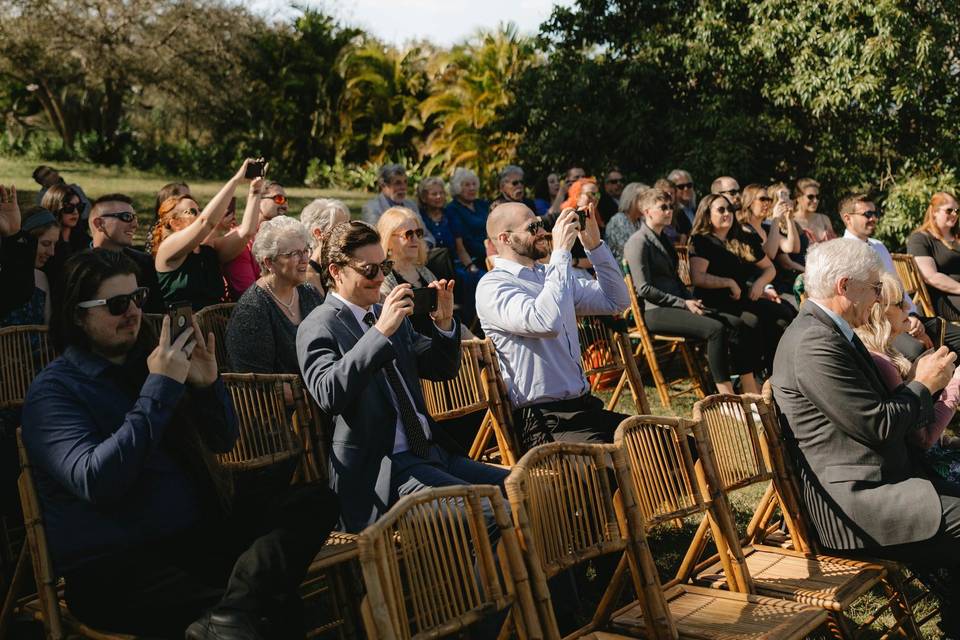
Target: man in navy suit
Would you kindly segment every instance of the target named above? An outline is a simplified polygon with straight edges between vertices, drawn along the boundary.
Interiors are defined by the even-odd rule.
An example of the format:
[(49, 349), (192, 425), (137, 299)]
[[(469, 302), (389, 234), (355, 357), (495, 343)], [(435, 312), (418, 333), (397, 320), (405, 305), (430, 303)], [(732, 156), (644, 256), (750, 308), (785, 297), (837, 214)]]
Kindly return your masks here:
[(355, 533), (378, 519), (400, 497), (425, 488), (461, 484), (503, 484), (507, 471), (462, 457), (436, 444), (442, 437), (426, 410), (418, 379), (447, 380), (456, 376), (460, 367), (459, 328), (453, 317), (453, 281), (439, 280), (428, 285), (437, 290), (438, 303), (431, 335), (417, 334), (408, 319), (414, 308), (410, 284), (397, 285), (380, 306), (380, 285), (393, 264), (386, 259), (378, 232), (365, 222), (351, 221), (337, 226), (324, 246), (322, 258), (324, 283), (330, 294), (301, 324), (296, 338), (301, 371), (312, 396), (334, 421), (329, 468), (330, 481), (341, 500), (344, 529)]

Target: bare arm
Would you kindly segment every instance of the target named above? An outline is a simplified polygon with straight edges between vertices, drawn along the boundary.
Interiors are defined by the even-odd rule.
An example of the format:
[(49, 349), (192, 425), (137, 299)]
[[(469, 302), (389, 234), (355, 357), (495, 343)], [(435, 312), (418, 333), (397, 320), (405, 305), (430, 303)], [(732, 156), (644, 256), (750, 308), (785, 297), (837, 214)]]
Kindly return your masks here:
[(779, 225), (775, 219), (770, 227), (763, 245), (764, 252), (768, 259), (773, 259), (776, 255), (782, 242), (782, 236), (779, 229)]
[(783, 253), (798, 253), (801, 248), (800, 233), (798, 232), (797, 225), (792, 221), (792, 216), (787, 215), (785, 219), (787, 230), (786, 238), (781, 233), (781, 241), (780, 248)]
[(933, 258), (926, 256), (915, 256), (915, 260), (922, 275), (923, 279), (928, 285), (948, 294), (960, 295), (960, 283), (949, 276), (938, 271), (937, 266)]
[(788, 269), (803, 273), (805, 270), (804, 266), (794, 261), (785, 253), (780, 253), (776, 258), (776, 264), (785, 269)]
[(215, 239), (212, 244), (217, 252), (220, 262), (225, 263), (237, 257), (255, 235), (259, 225), (259, 205), (260, 195), (263, 189), (263, 178), (256, 178), (251, 182), (244, 212), (240, 225), (232, 229), (221, 237)]
[(709, 265), (709, 261), (703, 258), (697, 257), (690, 257), (690, 274), (692, 284), (697, 287), (709, 289), (718, 289), (729, 288), (732, 284), (736, 284), (734, 280), (730, 278), (720, 277), (707, 273), (707, 269)]
[(231, 178), (211, 200), (193, 222), (187, 227), (168, 236), (159, 247), (156, 258), (156, 267), (158, 272), (167, 272), (175, 270), (180, 266), (189, 254), (202, 244), (219, 223), (227, 209), (227, 203), (233, 196), (236, 188), (244, 178), (247, 166), (251, 160), (246, 159), (237, 174)]

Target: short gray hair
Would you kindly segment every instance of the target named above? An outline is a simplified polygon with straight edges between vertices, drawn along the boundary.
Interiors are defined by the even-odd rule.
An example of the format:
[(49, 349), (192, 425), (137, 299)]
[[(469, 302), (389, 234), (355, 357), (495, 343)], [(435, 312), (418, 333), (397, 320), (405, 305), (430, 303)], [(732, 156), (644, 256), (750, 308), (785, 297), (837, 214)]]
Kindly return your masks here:
[(431, 187), (438, 186), (446, 191), (446, 188), (443, 179), (438, 177), (429, 177), (422, 180), (419, 184), (417, 189), (418, 199), (423, 202), (427, 192)]
[(390, 182), (392, 178), (402, 175), (406, 177), (406, 170), (402, 165), (394, 163), (382, 165), (378, 173), (377, 181), (378, 187), (382, 187)]
[(461, 196), (463, 183), (469, 180), (476, 181), (479, 188), (479, 177), (475, 172), (469, 169), (460, 167), (455, 170), (449, 184), (450, 195), (453, 197)]
[(502, 185), (507, 179), (509, 177), (513, 175), (519, 175), (522, 179), (524, 176), (524, 172), (522, 168), (516, 165), (508, 165), (500, 171), (498, 178), (498, 185)]
[(878, 255), (867, 243), (851, 238), (838, 238), (813, 245), (806, 255), (804, 278), (804, 288), (808, 296), (815, 299), (828, 299), (835, 296), (836, 282), (843, 277), (870, 282), (884, 269)]
[(618, 203), (619, 211), (624, 213), (628, 213), (641, 193), (649, 189), (649, 186), (640, 182), (631, 182), (625, 186)]
[(300, 216), (300, 221), (311, 235), (318, 229), (324, 235), (330, 232), (337, 222), (337, 214), (342, 214), (349, 221), (350, 213), (348, 208), (341, 200), (321, 198), (314, 200), (305, 206)]
[(309, 250), (313, 245), (313, 241), (305, 226), (297, 220), (287, 216), (279, 216), (261, 224), (251, 248), (251, 252), (259, 265), (265, 268), (265, 261), (268, 257), (272, 260), (277, 257), (281, 241), (290, 238), (302, 239)]
[(682, 184), (681, 180), (687, 179), (692, 181), (692, 175), (687, 171), (679, 168), (671, 171), (665, 178), (675, 185)]

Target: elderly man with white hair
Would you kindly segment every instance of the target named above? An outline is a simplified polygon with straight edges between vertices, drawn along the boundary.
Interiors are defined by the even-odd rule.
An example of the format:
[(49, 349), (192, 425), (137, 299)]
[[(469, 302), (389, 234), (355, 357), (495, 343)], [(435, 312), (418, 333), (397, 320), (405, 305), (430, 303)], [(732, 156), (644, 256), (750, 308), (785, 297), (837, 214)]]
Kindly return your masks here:
[(320, 198), (314, 200), (305, 206), (301, 213), (300, 221), (313, 240), (314, 248), (308, 264), (309, 268), (307, 272), (306, 281), (314, 286), (318, 291), (323, 292), (321, 260), (321, 254), (324, 242), (334, 227), (339, 224), (350, 220), (350, 213), (348, 208), (342, 201), (335, 199)]
[[(836, 239), (814, 245), (806, 257), (805, 285), (809, 298), (779, 343), (771, 383), (791, 452), (799, 472), (801, 492), (822, 545), (830, 549), (889, 558), (932, 569), (946, 569), (949, 575), (942, 594), (953, 604), (960, 602), (960, 487), (924, 469), (906, 444), (907, 435), (934, 420), (932, 395), (943, 389), (953, 374), (956, 355), (944, 347), (918, 358), (912, 380), (889, 392), (871, 356), (852, 329), (865, 322), (880, 293), (882, 263), (868, 244), (853, 239)], [(960, 637), (960, 620), (955, 606), (944, 605), (942, 624), (947, 637)]]

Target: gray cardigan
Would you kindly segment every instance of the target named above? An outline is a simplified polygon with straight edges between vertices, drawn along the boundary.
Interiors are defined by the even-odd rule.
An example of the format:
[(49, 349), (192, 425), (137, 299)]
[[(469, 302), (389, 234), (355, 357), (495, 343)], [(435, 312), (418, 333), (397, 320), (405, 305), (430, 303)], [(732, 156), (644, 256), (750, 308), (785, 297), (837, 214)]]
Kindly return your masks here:
[(678, 271), (678, 258), (672, 243), (662, 234), (658, 235), (644, 222), (640, 229), (630, 237), (624, 246), (623, 253), (629, 267), (635, 288), (642, 308), (674, 307), (679, 308), (685, 307), (685, 301), (694, 297), (681, 281)]

